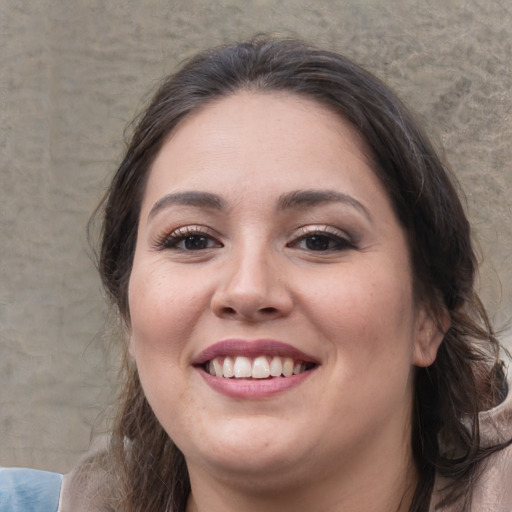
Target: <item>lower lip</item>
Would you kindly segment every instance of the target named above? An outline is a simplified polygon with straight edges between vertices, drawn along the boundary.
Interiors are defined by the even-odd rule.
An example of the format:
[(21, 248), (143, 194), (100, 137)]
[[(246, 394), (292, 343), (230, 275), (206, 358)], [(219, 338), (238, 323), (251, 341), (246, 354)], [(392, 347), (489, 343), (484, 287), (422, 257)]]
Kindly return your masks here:
[(312, 374), (314, 370), (309, 370), (300, 374), (287, 377), (279, 377), (267, 379), (242, 379), (217, 377), (213, 376), (201, 369), (198, 370), (205, 381), (213, 390), (231, 398), (250, 399), (259, 399), (273, 396), (291, 389), (299, 385)]

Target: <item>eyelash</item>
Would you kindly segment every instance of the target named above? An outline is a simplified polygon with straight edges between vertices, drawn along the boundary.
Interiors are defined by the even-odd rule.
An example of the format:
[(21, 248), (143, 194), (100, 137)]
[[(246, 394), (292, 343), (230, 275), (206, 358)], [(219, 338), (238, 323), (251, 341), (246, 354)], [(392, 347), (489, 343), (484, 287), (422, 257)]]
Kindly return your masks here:
[[(309, 226), (300, 228), (299, 233), (294, 239), (286, 244), (286, 247), (299, 249), (309, 252), (326, 253), (339, 252), (356, 247), (356, 245), (347, 234), (326, 226)], [(158, 250), (178, 250), (186, 252), (197, 252), (215, 248), (223, 247), (223, 244), (217, 240), (217, 237), (211, 229), (204, 226), (183, 226), (163, 236), (156, 241), (155, 246)], [(195, 244), (195, 247), (180, 246), (180, 244), (187, 244), (187, 242)], [(306, 247), (300, 247), (300, 243), (305, 243)], [(311, 244), (317, 245), (312, 248)]]
[[(193, 252), (193, 251), (204, 250), (216, 247), (222, 247), (223, 245), (217, 241), (215, 236), (209, 228), (202, 226), (185, 226), (177, 229), (170, 233), (165, 235), (157, 240), (155, 245), (158, 250), (163, 250), (170, 249)], [(186, 243), (188, 240), (193, 242), (195, 237), (195, 242), (202, 240), (209, 244), (214, 241), (214, 246), (205, 247), (201, 247), (194, 249), (179, 246), (180, 243)]]
[[(326, 226), (323, 227), (311, 226), (309, 227), (300, 228), (303, 233), (287, 244), (287, 247), (293, 247), (311, 252), (316, 252), (323, 253), (341, 251), (357, 247), (347, 234)], [(316, 238), (316, 243), (321, 242), (320, 249), (315, 249), (306, 246), (305, 249), (297, 246), (302, 242), (306, 242)], [(334, 244), (334, 247), (329, 247), (323, 248), (326, 242), (329, 245)]]

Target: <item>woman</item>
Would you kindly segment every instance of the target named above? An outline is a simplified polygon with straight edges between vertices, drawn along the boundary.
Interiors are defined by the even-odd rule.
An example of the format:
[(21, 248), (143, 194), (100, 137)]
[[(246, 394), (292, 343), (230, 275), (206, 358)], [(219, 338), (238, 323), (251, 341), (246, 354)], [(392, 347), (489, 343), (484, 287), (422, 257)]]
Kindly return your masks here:
[(474, 289), (475, 261), (468, 223), (450, 174), (400, 102), (377, 79), (344, 58), (298, 41), (257, 40), (203, 52), (164, 82), (138, 124), (125, 157), (104, 200), (104, 219), (99, 267), (103, 282), (123, 321), (126, 332), (124, 386), (117, 421), (107, 448), (92, 455), (64, 482), (59, 510), (280, 511), (285, 510), (354, 511), (511, 510), (512, 497), (504, 482), (511, 475), (509, 401), (496, 339)]

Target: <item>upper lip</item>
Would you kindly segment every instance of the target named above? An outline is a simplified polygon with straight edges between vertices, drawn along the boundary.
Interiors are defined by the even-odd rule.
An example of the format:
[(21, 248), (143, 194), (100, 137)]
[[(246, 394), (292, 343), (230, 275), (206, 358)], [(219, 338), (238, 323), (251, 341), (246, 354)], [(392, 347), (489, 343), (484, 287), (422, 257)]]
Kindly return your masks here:
[(202, 365), (216, 357), (227, 356), (234, 356), (257, 357), (263, 355), (267, 355), (285, 357), (289, 357), (297, 361), (308, 362), (318, 364), (318, 360), (313, 357), (290, 345), (276, 340), (270, 339), (247, 340), (241, 339), (230, 339), (220, 341), (211, 345), (201, 352), (192, 362), (193, 365)]

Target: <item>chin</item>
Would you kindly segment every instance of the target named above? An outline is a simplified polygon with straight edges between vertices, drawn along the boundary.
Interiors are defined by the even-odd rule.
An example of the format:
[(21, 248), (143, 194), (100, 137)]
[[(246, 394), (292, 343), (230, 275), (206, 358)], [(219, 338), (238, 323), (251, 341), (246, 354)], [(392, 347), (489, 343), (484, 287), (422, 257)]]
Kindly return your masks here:
[(268, 418), (247, 418), (241, 419), (232, 419), (221, 429), (213, 429), (206, 435), (201, 436), (201, 445), (192, 446), (188, 445), (183, 447), (183, 452), (188, 464), (198, 464), (209, 468), (217, 474), (223, 473), (232, 477), (257, 478), (263, 485), (267, 476), (289, 472), (291, 468), (296, 468), (300, 463), (301, 458), (309, 458), (305, 454), (307, 450), (305, 444), (299, 442), (299, 433), (291, 431), (274, 419)]

